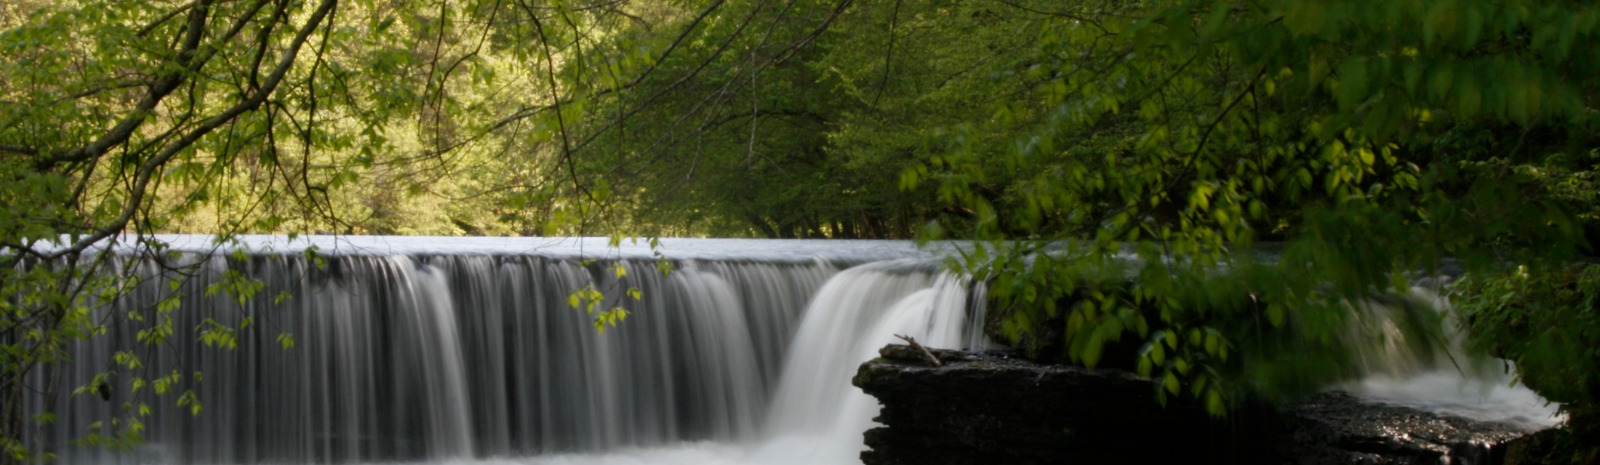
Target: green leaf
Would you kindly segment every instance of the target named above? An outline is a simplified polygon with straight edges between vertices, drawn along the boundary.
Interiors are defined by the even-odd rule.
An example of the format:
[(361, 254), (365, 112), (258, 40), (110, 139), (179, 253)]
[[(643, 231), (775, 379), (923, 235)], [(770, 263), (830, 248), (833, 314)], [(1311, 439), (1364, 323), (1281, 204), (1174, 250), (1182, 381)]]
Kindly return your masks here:
[(1227, 412), (1226, 405), (1220, 392), (1213, 388), (1208, 390), (1206, 394), (1206, 406), (1207, 412), (1214, 416), (1219, 417), (1225, 416)]

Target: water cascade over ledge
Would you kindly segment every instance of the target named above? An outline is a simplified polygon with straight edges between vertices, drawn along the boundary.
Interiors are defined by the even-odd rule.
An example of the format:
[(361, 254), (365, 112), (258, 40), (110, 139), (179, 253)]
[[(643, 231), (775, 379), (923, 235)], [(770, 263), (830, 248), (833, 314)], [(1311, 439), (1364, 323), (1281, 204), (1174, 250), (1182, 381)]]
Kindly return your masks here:
[[(982, 287), (938, 269), (937, 252), (894, 241), (665, 240), (661, 250), (629, 243), (613, 249), (602, 239), (248, 237), (240, 254), (211, 254), (207, 237), (165, 237), (180, 253), (166, 259), (133, 261), (117, 272), (134, 285), (129, 294), (96, 311), (107, 333), (76, 344), (56, 377), (31, 377), (32, 388), (57, 394), (27, 398), (31, 412), (53, 411), (59, 420), (27, 438), (61, 454), (60, 463), (355, 463), (831, 465), (857, 463), (863, 435), (879, 409), (876, 401), (849, 384), (857, 366), (903, 334), (931, 347), (967, 348), (988, 346), (975, 321), (982, 321)], [(1387, 402), (1458, 411), (1482, 405), (1489, 388), (1466, 388), (1459, 376), (1433, 373), (1421, 377), (1373, 378), (1343, 388)], [(1480, 418), (1551, 425), (1550, 409), (1523, 390), (1493, 390), (1496, 403), (1521, 407), (1474, 413)], [(626, 307), (630, 317), (598, 334), (591, 315), (571, 305), (572, 291), (592, 286), (606, 295), (596, 308)], [(137, 419), (145, 441), (124, 453), (69, 445), (89, 433), (112, 434)], [(241, 301), (220, 289), (240, 276), (260, 281), (254, 298)], [(165, 318), (172, 319), (170, 339), (154, 345), (140, 343)], [(107, 376), (104, 391), (70, 394), (99, 376)], [(199, 407), (175, 405), (185, 389), (196, 392)], [(213, 331), (210, 348), (201, 333), (213, 327), (242, 328), (237, 334)], [(141, 364), (131, 371), (117, 350), (128, 350)]]
[[(852, 461), (876, 404), (847, 382), (856, 365), (901, 333), (942, 348), (982, 343), (965, 325), (973, 310), (966, 280), (940, 272), (927, 255), (908, 243), (867, 241), (667, 241), (664, 259), (643, 247), (606, 248), (603, 240), (552, 242), (484, 239), (310, 238), (298, 243), (252, 237), (247, 256), (183, 254), (168, 260), (142, 260), (119, 272), (137, 282), (130, 294), (102, 310), (108, 333), (77, 345), (59, 379), (33, 379), (38, 389), (54, 383), (59, 396), (28, 399), (33, 411), (54, 410), (61, 420), (31, 437), (62, 453), (62, 463), (325, 463), (416, 461), (541, 457), (708, 444), (729, 445), (718, 460), (772, 463), (839, 463)], [(142, 420), (145, 442), (126, 455), (66, 445), (88, 432), (113, 433), (112, 421)], [(591, 284), (607, 296), (598, 308), (625, 307), (631, 315), (619, 325), (597, 334), (590, 315), (568, 302), (572, 291)], [(261, 281), (255, 298), (243, 301), (213, 289), (233, 273)], [(208, 347), (199, 339), (209, 320), (237, 328), (235, 349)], [(169, 316), (173, 321), (171, 339), (154, 346), (141, 345), (139, 332)], [(172, 375), (171, 392), (156, 398), (148, 384), (137, 392), (130, 386), (135, 375), (151, 381)], [(108, 372), (106, 396), (69, 392)], [(198, 415), (171, 405), (186, 388), (198, 394)], [(115, 350), (130, 350), (143, 364), (134, 371), (120, 370)], [(176, 237), (176, 249), (205, 249), (200, 238)], [(322, 267), (302, 252), (313, 244), (322, 255)]]

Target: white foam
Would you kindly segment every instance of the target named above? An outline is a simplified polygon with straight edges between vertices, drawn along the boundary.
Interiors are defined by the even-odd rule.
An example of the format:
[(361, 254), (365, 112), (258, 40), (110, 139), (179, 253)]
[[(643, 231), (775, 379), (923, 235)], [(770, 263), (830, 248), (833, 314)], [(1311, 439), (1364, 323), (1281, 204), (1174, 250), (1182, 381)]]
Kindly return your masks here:
[(1426, 411), (1483, 421), (1500, 422), (1516, 426), (1526, 431), (1533, 431), (1556, 426), (1565, 419), (1557, 413), (1557, 407), (1521, 384), (1512, 384), (1509, 376), (1480, 378), (1465, 376), (1455, 370), (1436, 370), (1404, 377), (1386, 376), (1374, 376), (1339, 387), (1360, 396), (1388, 404), (1410, 407)]

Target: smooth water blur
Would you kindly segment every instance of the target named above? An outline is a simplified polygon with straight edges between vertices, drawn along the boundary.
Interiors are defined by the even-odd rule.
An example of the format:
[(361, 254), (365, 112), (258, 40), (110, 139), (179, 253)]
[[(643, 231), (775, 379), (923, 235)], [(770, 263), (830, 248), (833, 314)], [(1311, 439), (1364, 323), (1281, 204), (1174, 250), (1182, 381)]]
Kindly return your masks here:
[[(966, 281), (940, 272), (929, 255), (908, 242), (663, 240), (660, 250), (642, 246), (607, 249), (604, 240), (384, 238), (242, 238), (251, 253), (202, 255), (215, 248), (206, 237), (162, 237), (189, 255), (132, 262), (118, 273), (129, 277), (132, 292), (103, 310), (109, 334), (78, 344), (63, 386), (82, 386), (101, 373), (112, 372), (110, 399), (68, 395), (28, 400), (35, 412), (49, 405), (63, 420), (30, 438), (63, 450), (63, 463), (364, 463), (509, 459), (513, 464), (541, 460), (626, 460), (749, 463), (850, 463), (877, 404), (848, 384), (855, 367), (900, 333), (933, 345), (958, 348), (968, 311)], [(128, 454), (60, 447), (92, 428), (88, 422), (132, 415), (124, 407), (143, 403), (154, 407), (143, 420), (147, 442)], [(173, 390), (194, 389), (204, 407), (197, 416), (164, 406), (174, 400), (128, 389), (135, 375), (150, 381), (174, 372), (182, 377)], [(589, 315), (570, 304), (571, 291), (591, 285), (606, 295), (597, 308), (625, 307), (631, 314), (622, 324), (597, 334)], [(196, 332), (212, 322), (240, 326), (237, 349), (205, 348)], [(242, 302), (214, 289), (236, 273), (262, 282), (257, 297)], [(173, 319), (173, 339), (154, 347), (138, 345), (139, 332), (164, 317)], [(113, 347), (133, 347), (145, 366), (133, 373), (115, 370)], [(181, 295), (180, 310), (164, 315), (154, 304)], [(319, 267), (302, 252), (314, 246), (326, 264)], [(292, 335), (295, 348), (281, 348), (279, 334)]]
[[(861, 363), (877, 356), (877, 349), (892, 343), (905, 343), (895, 336), (906, 335), (927, 346), (945, 348), (987, 347), (987, 341), (969, 320), (981, 321), (982, 306), (971, 301), (966, 280), (949, 274), (903, 273), (894, 271), (894, 265), (885, 263), (858, 267), (843, 272), (819, 291), (798, 329), (794, 346), (790, 349), (768, 421), (766, 443), (760, 450), (761, 463), (854, 463), (863, 448), (861, 434), (870, 427), (879, 407), (875, 399), (847, 384)], [(813, 380), (841, 380), (848, 388), (816, 384)]]
[[(60, 463), (281, 463), (586, 464), (832, 465), (857, 463), (863, 436), (879, 406), (849, 383), (858, 365), (904, 334), (934, 348), (988, 347), (980, 330), (984, 289), (938, 268), (939, 251), (900, 241), (662, 239), (660, 248), (628, 241), (613, 249), (604, 238), (241, 237), (238, 244), (216, 247), (208, 236), (161, 236), (185, 256), (135, 261), (122, 270), (133, 292), (102, 310), (108, 333), (76, 345), (62, 380), (31, 379), (36, 385), (82, 386), (101, 373), (114, 372), (109, 401), (94, 395), (28, 398), (30, 408), (56, 410), (62, 420), (29, 438), (59, 447), (90, 429), (89, 422), (128, 414), (126, 408), (148, 402), (154, 409), (144, 420), (148, 441), (131, 453), (115, 455), (92, 449), (65, 449)], [(1399, 344), (1360, 355), (1384, 375), (1342, 387), (1372, 398), (1491, 420), (1548, 425), (1553, 411), (1525, 389), (1475, 381), (1408, 359)], [(179, 373), (175, 390), (194, 389), (204, 407), (197, 417), (172, 407), (173, 393), (157, 399), (129, 388), (134, 373), (115, 370), (114, 348), (131, 348), (145, 362), (136, 374), (148, 380)], [(597, 308), (625, 307), (631, 315), (600, 335), (589, 315), (570, 304), (571, 291), (592, 285), (606, 295)], [(182, 295), (171, 341), (154, 347), (139, 345), (139, 331), (164, 317), (156, 303)], [(237, 327), (248, 318), (235, 349), (205, 348), (196, 334), (212, 321)], [(261, 281), (258, 297), (241, 302), (215, 289), (235, 273)], [(240, 258), (203, 254), (236, 247), (250, 250)], [(282, 349), (279, 334), (293, 335), (295, 348)], [(306, 256), (315, 249), (325, 267)]]
[(1389, 404), (1411, 407), (1422, 410), (1484, 421), (1502, 422), (1530, 432), (1555, 426), (1564, 420), (1564, 416), (1558, 415), (1555, 406), (1520, 384), (1513, 384), (1511, 376), (1465, 376), (1455, 369), (1440, 369), (1406, 376), (1377, 376), (1340, 386), (1340, 388), (1367, 398)]
[(1555, 426), (1565, 419), (1558, 414), (1557, 407), (1515, 381), (1510, 362), (1471, 355), (1464, 350), (1464, 338), (1449, 315), (1449, 302), (1435, 290), (1420, 287), (1403, 297), (1419, 305), (1416, 310), (1445, 314), (1443, 341), (1420, 343), (1405, 340), (1395, 321), (1405, 318), (1399, 306), (1370, 303), (1366, 309), (1376, 318), (1356, 324), (1347, 335), (1354, 340), (1380, 340), (1381, 344), (1349, 343), (1367, 375), (1364, 379), (1332, 387), (1375, 401), (1483, 421), (1501, 422), (1530, 432)]

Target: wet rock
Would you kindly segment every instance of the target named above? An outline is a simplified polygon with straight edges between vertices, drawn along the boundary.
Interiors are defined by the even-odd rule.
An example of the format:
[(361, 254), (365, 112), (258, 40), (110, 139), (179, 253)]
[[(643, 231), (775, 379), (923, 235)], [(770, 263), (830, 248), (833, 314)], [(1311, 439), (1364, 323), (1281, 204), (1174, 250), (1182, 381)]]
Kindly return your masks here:
[(934, 367), (921, 350), (895, 344), (880, 350), (882, 357), (861, 365), (853, 383), (881, 401), (880, 426), (865, 433), (866, 450), (861, 456), (865, 465), (1143, 463), (1367, 464), (1501, 464), (1508, 442), (1525, 434), (1515, 426), (1444, 416), (1404, 407), (1387, 405), (1336, 392), (1319, 394), (1284, 410), (1245, 411), (1218, 421), (1189, 404), (1157, 405), (1152, 382), (1128, 372), (1036, 364), (999, 352), (931, 351), (943, 366)]
[[(1155, 400), (1152, 383), (1127, 372), (1034, 364), (997, 352), (932, 351), (944, 364), (934, 368), (921, 351), (893, 344), (880, 352), (884, 357), (862, 365), (853, 383), (882, 401), (883, 407), (876, 420), (884, 426), (869, 430), (864, 437), (871, 450), (861, 453), (866, 465), (913, 464), (992, 464), (1157, 463), (1183, 456), (1175, 451), (1195, 447), (1208, 420), (1203, 413), (1192, 409), (1163, 409)], [(1150, 449), (1128, 449), (1144, 444)]]
[(1310, 465), (1355, 464), (1464, 464), (1480, 465), (1502, 463), (1507, 443), (1526, 434), (1518, 427), (1507, 424), (1478, 421), (1426, 412), (1407, 407), (1393, 406), (1366, 400), (1341, 392), (1320, 393), (1288, 410), (1290, 436), (1283, 454), (1294, 463)]

